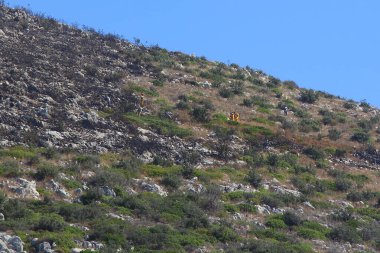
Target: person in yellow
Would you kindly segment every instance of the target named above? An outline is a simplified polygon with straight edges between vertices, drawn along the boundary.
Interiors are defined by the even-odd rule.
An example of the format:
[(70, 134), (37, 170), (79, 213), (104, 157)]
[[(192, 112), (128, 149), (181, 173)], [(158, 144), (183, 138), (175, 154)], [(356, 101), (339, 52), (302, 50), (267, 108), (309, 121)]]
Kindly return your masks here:
[(140, 107), (144, 107), (144, 95), (142, 92), (140, 95)]
[(229, 120), (233, 121), (237, 121), (241, 118), (240, 117), (239, 113), (235, 112), (231, 112), (229, 118)]
[(235, 121), (235, 113), (233, 112), (231, 112), (229, 118), (230, 120)]

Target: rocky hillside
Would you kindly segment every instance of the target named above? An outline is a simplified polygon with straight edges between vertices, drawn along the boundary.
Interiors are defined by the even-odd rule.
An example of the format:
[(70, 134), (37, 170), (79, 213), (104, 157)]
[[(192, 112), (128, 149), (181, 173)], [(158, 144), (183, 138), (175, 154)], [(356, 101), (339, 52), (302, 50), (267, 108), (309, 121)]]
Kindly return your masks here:
[[(110, 34), (101, 34), (89, 28), (79, 29), (22, 9), (12, 9), (0, 4), (0, 147), (0, 252), (245, 252), (380, 252), (379, 134), (380, 111), (367, 103), (343, 99), (324, 92), (302, 89), (292, 81), (283, 81), (252, 68), (209, 61), (205, 58), (129, 42)], [(229, 119), (230, 112), (239, 112), (239, 121)]]

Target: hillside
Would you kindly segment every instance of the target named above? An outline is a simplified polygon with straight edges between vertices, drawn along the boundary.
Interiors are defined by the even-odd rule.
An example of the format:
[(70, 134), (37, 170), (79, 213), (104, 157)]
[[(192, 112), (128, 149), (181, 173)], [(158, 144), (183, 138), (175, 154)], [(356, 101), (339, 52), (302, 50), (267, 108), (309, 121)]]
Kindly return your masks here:
[[(1, 88), (0, 111), (0, 251), (9, 252), (178, 252), (380, 252), (380, 216), (379, 159), (380, 111), (367, 103), (348, 100), (323, 92), (300, 88), (294, 81), (282, 81), (259, 70), (209, 61), (205, 58), (129, 42), (114, 35), (99, 33), (90, 28), (79, 29), (22, 9), (12, 9), (0, 4), (0, 82)], [(230, 112), (238, 112), (241, 118), (236, 122), (229, 119)], [(145, 99), (140, 107), (142, 93)]]

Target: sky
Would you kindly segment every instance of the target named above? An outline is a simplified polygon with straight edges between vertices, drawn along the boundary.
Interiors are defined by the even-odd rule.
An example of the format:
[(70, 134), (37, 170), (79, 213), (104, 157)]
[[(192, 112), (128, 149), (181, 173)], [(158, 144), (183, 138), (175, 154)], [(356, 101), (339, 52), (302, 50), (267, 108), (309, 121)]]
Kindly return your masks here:
[(244, 0), (64, 0), (5, 0), (11, 7), (22, 6), (30, 9), (34, 12), (43, 13), (69, 24), (84, 25), (108, 33), (115, 33), (131, 41), (137, 38), (147, 45), (158, 45), (169, 50), (178, 51), (205, 57), (210, 60), (222, 62), (229, 64), (233, 63), (261, 70), (282, 80), (293, 80), (301, 87), (316, 89), (358, 101), (364, 100), (380, 108), (380, 0), (374, 0)]

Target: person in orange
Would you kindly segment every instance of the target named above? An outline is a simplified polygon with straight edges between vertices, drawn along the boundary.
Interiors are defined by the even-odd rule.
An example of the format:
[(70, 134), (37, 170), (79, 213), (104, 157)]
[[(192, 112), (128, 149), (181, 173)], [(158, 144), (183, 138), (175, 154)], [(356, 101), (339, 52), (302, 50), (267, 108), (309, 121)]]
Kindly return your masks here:
[(237, 112), (235, 112), (235, 121), (239, 121), (240, 118), (240, 114)]

